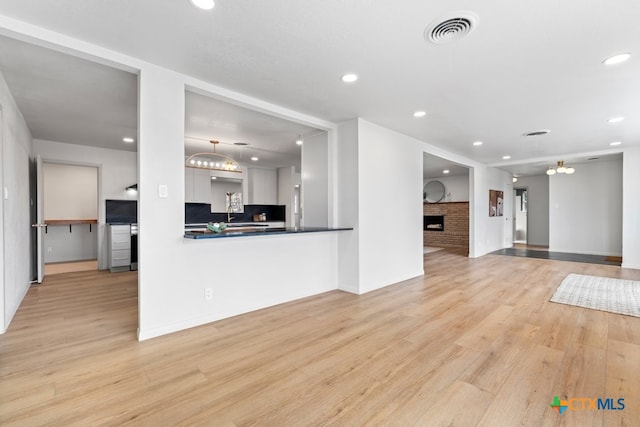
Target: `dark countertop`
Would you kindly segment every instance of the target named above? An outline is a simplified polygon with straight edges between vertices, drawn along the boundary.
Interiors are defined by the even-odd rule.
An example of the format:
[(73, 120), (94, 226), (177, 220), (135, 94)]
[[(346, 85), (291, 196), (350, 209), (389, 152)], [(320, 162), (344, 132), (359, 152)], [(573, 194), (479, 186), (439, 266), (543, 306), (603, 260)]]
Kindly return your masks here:
[(231, 237), (260, 236), (265, 235), (292, 234), (323, 232), (353, 230), (353, 228), (339, 228), (317, 227), (293, 227), (289, 228), (273, 227), (263, 227), (253, 230), (234, 230), (233, 228), (227, 229), (220, 233), (196, 231), (185, 231), (184, 238), (195, 239), (226, 238)]

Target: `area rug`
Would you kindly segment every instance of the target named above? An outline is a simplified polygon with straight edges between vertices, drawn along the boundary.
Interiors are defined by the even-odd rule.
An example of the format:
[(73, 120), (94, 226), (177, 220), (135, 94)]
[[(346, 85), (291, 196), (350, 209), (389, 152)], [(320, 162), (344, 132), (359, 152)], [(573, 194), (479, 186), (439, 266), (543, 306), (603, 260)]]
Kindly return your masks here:
[(627, 315), (636, 317), (640, 317), (640, 282), (638, 281), (583, 275), (573, 273), (566, 276), (550, 300), (553, 302)]

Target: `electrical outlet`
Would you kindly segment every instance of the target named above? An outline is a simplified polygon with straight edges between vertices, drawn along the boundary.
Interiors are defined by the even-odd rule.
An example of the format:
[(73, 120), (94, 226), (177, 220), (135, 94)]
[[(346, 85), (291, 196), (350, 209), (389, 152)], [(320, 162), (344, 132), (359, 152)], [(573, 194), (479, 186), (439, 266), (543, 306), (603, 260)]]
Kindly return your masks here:
[(52, 252), (52, 247), (47, 247), (47, 253), (51, 254)]
[(213, 289), (211, 288), (205, 288), (204, 290), (204, 294), (205, 300), (212, 300), (213, 298)]

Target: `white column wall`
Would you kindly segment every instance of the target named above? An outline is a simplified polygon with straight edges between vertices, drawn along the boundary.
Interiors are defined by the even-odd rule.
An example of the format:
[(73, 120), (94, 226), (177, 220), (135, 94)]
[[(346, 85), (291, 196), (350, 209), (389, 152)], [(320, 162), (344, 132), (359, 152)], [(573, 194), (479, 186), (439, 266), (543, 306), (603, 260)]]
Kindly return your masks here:
[(301, 224), (305, 226), (315, 226), (326, 227), (329, 223), (329, 205), (328, 201), (329, 189), (329, 177), (328, 172), (329, 155), (328, 134), (324, 132), (313, 136), (305, 137), (302, 149), (301, 162), (302, 185), (301, 188), (301, 209), (302, 213)]
[(424, 274), (423, 263), (423, 237), (422, 166), (423, 158), (421, 145), (417, 140), (363, 120), (359, 120), (358, 139), (359, 207), (360, 282), (359, 293), (366, 292)]
[[(144, 68), (140, 75), (139, 160), (139, 339), (145, 339), (288, 301), (332, 290), (337, 288), (337, 232), (197, 240), (183, 239), (184, 211), (184, 148), (183, 144), (184, 122), (184, 83), (180, 76), (168, 70), (150, 66)], [(159, 198), (158, 185), (167, 185), (168, 197)], [(205, 288), (212, 288), (213, 300), (205, 300)]]
[[(187, 273), (192, 267), (199, 268), (191, 262), (185, 263), (181, 253), (182, 237), (184, 229), (184, 83), (178, 75), (158, 67), (146, 66), (139, 74), (138, 167), (138, 212), (139, 228), (138, 243), (139, 247), (138, 272), (139, 298), (139, 339), (153, 336), (147, 331), (156, 329), (163, 325), (178, 323), (189, 317), (189, 302), (185, 300), (190, 284)], [(161, 186), (165, 187), (167, 197), (160, 197)]]
[(358, 148), (358, 120), (354, 119), (339, 124), (337, 131), (336, 158), (336, 172), (338, 185), (336, 190), (337, 208), (337, 227), (352, 227), (353, 231), (339, 234), (338, 259), (338, 288), (352, 293), (359, 293), (360, 281), (359, 269), (360, 257), (359, 235), (360, 231), (359, 222), (359, 179)]
[(626, 149), (623, 154), (623, 172), (622, 187), (623, 195), (622, 218), (622, 254), (623, 258), (622, 267), (629, 268), (640, 269), (640, 192), (639, 188), (640, 178), (640, 147), (634, 147), (636, 148)]
[[(513, 190), (512, 175), (507, 172), (494, 168), (483, 166), (476, 166), (470, 171), (471, 195), (470, 214), (472, 218), (470, 225), (470, 257), (478, 257), (486, 254), (512, 245), (512, 212)], [(504, 192), (504, 217), (489, 217), (489, 190), (499, 190)]]
[(2, 286), (0, 300), (0, 333), (4, 333), (30, 286), (31, 274), (31, 227), (30, 210), (29, 163), (32, 156), (32, 137), (21, 113), (17, 106), (4, 78), (0, 72), (0, 111), (1, 117), (0, 128), (2, 144), (1, 149), (1, 161), (0, 228), (0, 253), (1, 257), (0, 275)]

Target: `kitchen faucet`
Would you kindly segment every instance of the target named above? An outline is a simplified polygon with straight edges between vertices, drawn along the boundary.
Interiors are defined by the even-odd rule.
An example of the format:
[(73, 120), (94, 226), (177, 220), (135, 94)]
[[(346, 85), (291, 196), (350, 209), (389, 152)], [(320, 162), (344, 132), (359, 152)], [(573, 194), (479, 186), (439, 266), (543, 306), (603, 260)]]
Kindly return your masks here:
[(227, 197), (227, 223), (230, 223), (233, 218), (235, 218), (230, 215), (233, 213), (233, 205), (232, 196), (236, 193), (232, 192), (228, 192), (226, 193)]

